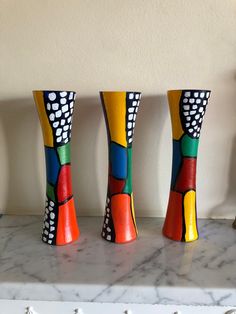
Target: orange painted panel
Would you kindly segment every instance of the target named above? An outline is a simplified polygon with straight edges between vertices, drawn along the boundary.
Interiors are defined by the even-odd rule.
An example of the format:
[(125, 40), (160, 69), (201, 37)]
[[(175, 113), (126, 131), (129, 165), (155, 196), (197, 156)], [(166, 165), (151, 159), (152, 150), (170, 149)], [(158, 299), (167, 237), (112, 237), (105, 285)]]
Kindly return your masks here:
[(77, 223), (76, 213), (73, 199), (72, 197), (69, 201), (59, 207), (58, 217), (57, 232), (56, 244), (59, 245), (64, 245), (74, 241), (78, 239), (80, 233), (79, 230)]
[(135, 239), (137, 235), (136, 230), (132, 216), (131, 199), (130, 195), (126, 194), (117, 194), (112, 196), (111, 201), (111, 209), (113, 220), (115, 232), (115, 242), (118, 243), (122, 243), (129, 242)]

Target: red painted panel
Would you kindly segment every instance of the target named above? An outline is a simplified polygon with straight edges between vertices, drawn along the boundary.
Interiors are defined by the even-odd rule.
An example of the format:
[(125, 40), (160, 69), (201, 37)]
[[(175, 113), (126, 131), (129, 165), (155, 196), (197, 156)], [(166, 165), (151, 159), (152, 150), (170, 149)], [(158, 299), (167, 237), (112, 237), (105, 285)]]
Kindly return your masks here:
[(182, 213), (182, 203), (183, 197), (181, 193), (173, 192), (175, 191), (170, 191), (169, 200), (166, 217), (165, 222), (163, 228), (163, 234), (167, 237), (177, 241), (181, 241), (182, 237), (183, 228), (182, 224), (183, 220)]
[(114, 194), (122, 193), (125, 186), (125, 180), (121, 180), (115, 179), (111, 174), (109, 177), (109, 191), (111, 195)]
[(174, 190), (180, 192), (184, 192), (191, 189), (191, 190), (195, 190), (196, 188), (196, 165), (197, 159), (195, 158), (183, 158), (181, 168), (176, 180), (176, 184), (175, 185)]
[(71, 166), (69, 165), (65, 165), (61, 167), (58, 180), (57, 189), (57, 193), (58, 201), (61, 202), (65, 201), (67, 199), (72, 196), (72, 185), (71, 170)]

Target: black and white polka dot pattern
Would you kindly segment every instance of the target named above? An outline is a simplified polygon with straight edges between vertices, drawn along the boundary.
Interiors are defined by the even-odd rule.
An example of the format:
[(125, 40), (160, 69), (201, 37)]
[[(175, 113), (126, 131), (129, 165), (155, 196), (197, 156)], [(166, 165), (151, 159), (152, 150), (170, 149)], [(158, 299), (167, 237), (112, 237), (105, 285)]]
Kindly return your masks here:
[(50, 124), (53, 130), (55, 146), (60, 146), (65, 144), (69, 142), (71, 137), (72, 120), (72, 116), (74, 108), (74, 101), (76, 96), (76, 92), (56, 91), (44, 92), (46, 110)]
[(56, 242), (56, 235), (57, 215), (57, 211), (56, 204), (51, 200), (47, 197), (46, 198), (45, 213), (43, 226), (42, 237), (43, 242), (50, 244), (55, 244)]
[(190, 137), (195, 138), (199, 138), (200, 136), (200, 132), (204, 116), (210, 95), (210, 91), (192, 90), (186, 90), (182, 92), (180, 108), (180, 114), (182, 122), (182, 126), (184, 130)]
[(111, 215), (110, 202), (109, 196), (108, 198), (107, 196), (106, 207), (104, 219), (104, 222), (102, 232), (102, 237), (108, 241), (114, 242), (114, 228)]
[(133, 137), (135, 125), (137, 114), (139, 107), (141, 97), (141, 93), (132, 92), (128, 92), (127, 94), (126, 101), (127, 108), (126, 117), (126, 125), (127, 137), (127, 141), (128, 145), (131, 145), (133, 141)]

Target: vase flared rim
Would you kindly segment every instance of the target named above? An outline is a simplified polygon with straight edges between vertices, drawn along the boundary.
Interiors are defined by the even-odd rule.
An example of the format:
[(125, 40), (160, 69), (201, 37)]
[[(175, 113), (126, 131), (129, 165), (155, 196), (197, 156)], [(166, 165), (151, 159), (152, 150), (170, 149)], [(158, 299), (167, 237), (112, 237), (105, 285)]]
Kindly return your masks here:
[(110, 90), (112, 91), (108, 90), (103, 90), (98, 92), (101, 94), (102, 93), (140, 93), (141, 95), (141, 92), (139, 91), (129, 91), (131, 90), (125, 91), (120, 90), (122, 91), (115, 90), (117, 91), (114, 91)]
[(52, 92), (61, 93), (62, 92), (71, 93), (71, 92), (76, 94), (76, 92), (71, 90), (33, 90), (32, 93), (41, 92), (50, 92), (48, 93)]
[(167, 93), (176, 92), (189, 92), (187, 91), (196, 92), (210, 92), (211, 94), (211, 90), (205, 89), (175, 89), (173, 90), (168, 90)]

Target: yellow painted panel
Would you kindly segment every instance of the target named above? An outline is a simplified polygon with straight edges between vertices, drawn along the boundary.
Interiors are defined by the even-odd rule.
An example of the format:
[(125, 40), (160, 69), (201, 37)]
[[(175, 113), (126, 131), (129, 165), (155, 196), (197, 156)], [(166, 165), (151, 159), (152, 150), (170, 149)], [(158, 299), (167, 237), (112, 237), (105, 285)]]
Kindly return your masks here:
[(52, 129), (49, 122), (45, 109), (43, 94), (43, 92), (41, 91), (34, 91), (33, 93), (39, 116), (40, 121), (42, 129), (44, 141), (44, 145), (51, 147), (53, 147), (53, 134)]
[(126, 133), (126, 92), (103, 92), (103, 98), (108, 122), (111, 139), (111, 140), (125, 147), (127, 147)]
[(184, 132), (182, 128), (179, 111), (179, 105), (182, 92), (183, 91), (177, 90), (175, 91), (169, 91), (168, 94), (169, 105), (171, 118), (172, 126), (172, 131), (173, 139), (178, 140), (180, 139)]
[(132, 215), (134, 222), (137, 235), (138, 233), (136, 222), (135, 213), (134, 208), (133, 193), (131, 193), (131, 201)]
[(198, 234), (196, 222), (196, 192), (192, 190), (187, 192), (184, 197), (184, 216), (185, 220), (186, 230), (185, 238), (186, 242), (194, 241), (194, 240), (198, 239)]

